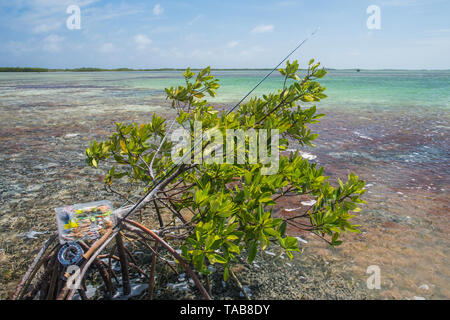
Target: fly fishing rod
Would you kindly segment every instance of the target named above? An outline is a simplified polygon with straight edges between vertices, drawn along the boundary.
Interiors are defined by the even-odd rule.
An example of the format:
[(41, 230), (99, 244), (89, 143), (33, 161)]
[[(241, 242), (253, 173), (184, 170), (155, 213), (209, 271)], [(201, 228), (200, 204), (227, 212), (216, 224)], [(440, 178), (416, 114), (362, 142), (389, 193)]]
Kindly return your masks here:
[[(192, 151), (194, 151), (196, 147), (203, 139), (199, 139), (194, 145), (189, 152), (184, 153), (177, 163), (173, 164), (170, 168), (162, 172), (162, 177), (153, 181), (153, 186), (149, 188), (145, 195), (139, 199), (127, 213), (122, 217), (119, 220), (113, 229), (116, 229), (121, 223), (124, 220), (139, 207), (140, 204), (166, 179), (173, 173), (176, 168), (182, 164), (184, 160), (188, 155), (190, 156)], [(226, 115), (228, 115), (232, 112), (258, 87), (276, 70), (296, 51), (313, 36), (316, 34), (319, 28), (317, 28), (296, 47), (266, 75), (233, 107), (227, 111)]]

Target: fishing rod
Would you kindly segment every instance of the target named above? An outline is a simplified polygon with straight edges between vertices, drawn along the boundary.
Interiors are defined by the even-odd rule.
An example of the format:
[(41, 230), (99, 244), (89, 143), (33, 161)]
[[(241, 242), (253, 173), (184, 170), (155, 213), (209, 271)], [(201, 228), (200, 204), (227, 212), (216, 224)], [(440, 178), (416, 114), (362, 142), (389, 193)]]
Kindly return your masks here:
[[(194, 151), (197, 145), (202, 142), (203, 139), (199, 139), (194, 145), (189, 152), (184, 153), (177, 163), (173, 164), (167, 171), (162, 172), (163, 176), (159, 179), (155, 179), (152, 187), (148, 190), (144, 196), (140, 198), (126, 214), (122, 217), (119, 220), (113, 229), (116, 229), (121, 223), (124, 220), (139, 207), (139, 206), (164, 180), (170, 176), (179, 165), (183, 163), (184, 159), (189, 155), (190, 156), (192, 151)], [(314, 36), (320, 28), (317, 28), (298, 45), (282, 60), (267, 74), (233, 107), (225, 113), (227, 116), (237, 108), (253, 91), (257, 88), (276, 70), (296, 51), (313, 36)]]

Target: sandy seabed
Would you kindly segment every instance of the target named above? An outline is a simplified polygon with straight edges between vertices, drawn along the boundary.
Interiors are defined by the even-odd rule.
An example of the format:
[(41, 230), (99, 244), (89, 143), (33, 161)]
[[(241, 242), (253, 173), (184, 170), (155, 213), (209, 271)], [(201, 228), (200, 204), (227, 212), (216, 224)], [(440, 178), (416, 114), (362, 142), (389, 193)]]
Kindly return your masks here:
[[(439, 119), (410, 115), (405, 119), (404, 115), (371, 111), (355, 116), (345, 111), (323, 110), (328, 114), (314, 129), (320, 133), (316, 148), (305, 150), (318, 157), (312, 160), (325, 167), (332, 181), (353, 171), (366, 180), (368, 192), (364, 199), (368, 202), (356, 219), (361, 226), (362, 233), (345, 235), (343, 246), (333, 249), (310, 234), (291, 232), (305, 240), (301, 245), (303, 252), (290, 261), (283, 255), (279, 255), (276, 247), (258, 257), (253, 265), (243, 262), (237, 266), (236, 272), (254, 299), (441, 299), (450, 298), (448, 191), (450, 186), (448, 175), (448, 155), (442, 154), (449, 146), (448, 128), (438, 128)], [(102, 188), (105, 171), (89, 168), (84, 161), (84, 150), (93, 139), (102, 140), (114, 130), (114, 123), (131, 121), (144, 122), (149, 121), (153, 113), (164, 116), (174, 116), (163, 100), (154, 99), (149, 105), (100, 105), (33, 103), (0, 106), (0, 163), (2, 170), (0, 181), (0, 298), (7, 299), (43, 241), (56, 229), (54, 208), (69, 204), (107, 199), (118, 205), (122, 203)], [(172, 285), (157, 288), (155, 298), (197, 298), (195, 290), (181, 290), (184, 279), (174, 274), (164, 281)], [(220, 269), (212, 277), (215, 284), (213, 294), (216, 299), (238, 299), (243, 297), (232, 283), (222, 284)], [(379, 265), (382, 277), (380, 290), (370, 290), (366, 287), (367, 269), (371, 265)], [(286, 209), (300, 208), (299, 199), (291, 198), (279, 204), (276, 211), (280, 215), (288, 215), (294, 212)], [(420, 152), (427, 145), (431, 152)]]

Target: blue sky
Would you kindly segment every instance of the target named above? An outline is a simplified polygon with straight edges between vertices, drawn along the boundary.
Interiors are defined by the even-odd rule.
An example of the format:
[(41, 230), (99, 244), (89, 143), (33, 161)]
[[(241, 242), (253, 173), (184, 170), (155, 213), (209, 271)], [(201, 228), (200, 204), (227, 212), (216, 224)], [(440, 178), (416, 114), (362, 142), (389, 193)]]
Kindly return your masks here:
[[(36, 66), (54, 68), (93, 66), (106, 68), (127, 67), (135, 68), (184, 67), (202, 67), (208, 65), (219, 68), (257, 68), (274, 66), (293, 48), (318, 26), (320, 31), (293, 56), (304, 62), (314, 57), (330, 68), (349, 68), (450, 69), (450, 0), (353, 0), (243, 1), (194, 1), (46, 0), (0, 0), (0, 66)], [(68, 5), (78, 5), (81, 10), (81, 30), (69, 30), (66, 25)], [(365, 24), (370, 15), (365, 11), (369, 5), (378, 5), (381, 11), (381, 30), (369, 30)]]

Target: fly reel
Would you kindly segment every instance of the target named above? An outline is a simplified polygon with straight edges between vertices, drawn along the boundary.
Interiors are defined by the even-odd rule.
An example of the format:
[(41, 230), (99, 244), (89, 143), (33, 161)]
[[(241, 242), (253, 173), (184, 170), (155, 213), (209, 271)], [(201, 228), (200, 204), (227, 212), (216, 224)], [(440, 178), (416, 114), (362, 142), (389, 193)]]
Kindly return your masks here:
[(80, 261), (82, 257), (83, 251), (80, 245), (76, 242), (71, 242), (63, 245), (60, 249), (58, 253), (58, 260), (63, 266), (75, 265)]

